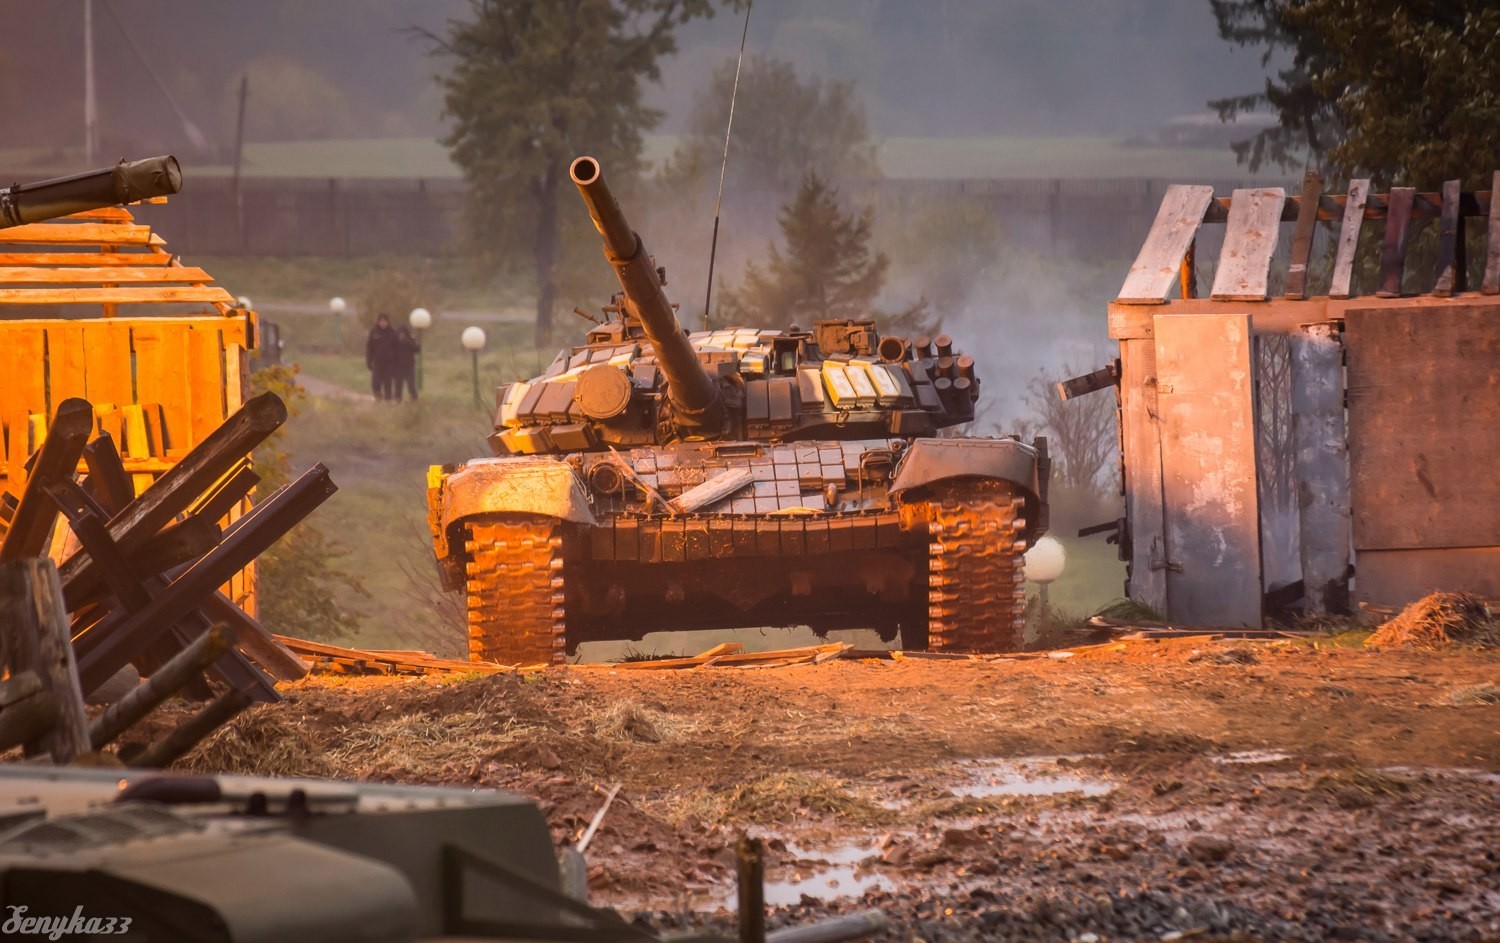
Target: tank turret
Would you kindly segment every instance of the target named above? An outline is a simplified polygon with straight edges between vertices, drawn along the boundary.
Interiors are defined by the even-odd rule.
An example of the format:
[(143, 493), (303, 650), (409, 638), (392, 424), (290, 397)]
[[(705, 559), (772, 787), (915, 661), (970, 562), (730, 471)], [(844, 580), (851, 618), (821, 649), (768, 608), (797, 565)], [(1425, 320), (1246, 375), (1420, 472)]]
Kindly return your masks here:
[(632, 230), (603, 179), (599, 162), (587, 155), (574, 160), (569, 173), (582, 196), (604, 243), (604, 255), (615, 271), (624, 294), (628, 317), (637, 321), (656, 354), (657, 363), (667, 382), (667, 394), (676, 427), (708, 437), (718, 433), (723, 425), (723, 403), (717, 380), (705, 370), (686, 332), (682, 329), (664, 292), (662, 277), (639, 236)]
[(165, 155), (131, 162), (122, 160), (112, 167), (25, 184), (16, 184), (0, 190), (0, 228), (8, 228), (114, 205), (178, 193), (182, 181), (181, 170), (175, 157)]

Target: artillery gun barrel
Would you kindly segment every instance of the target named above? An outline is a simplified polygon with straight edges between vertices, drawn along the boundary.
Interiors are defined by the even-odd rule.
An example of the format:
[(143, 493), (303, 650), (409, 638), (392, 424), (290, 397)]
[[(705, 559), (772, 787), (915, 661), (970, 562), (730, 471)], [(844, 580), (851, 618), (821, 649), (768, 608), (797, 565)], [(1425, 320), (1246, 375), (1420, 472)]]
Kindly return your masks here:
[(722, 401), (716, 381), (702, 367), (686, 333), (682, 329), (663, 290), (660, 277), (640, 237), (632, 230), (604, 181), (598, 160), (585, 156), (574, 160), (569, 173), (588, 207), (591, 216), (603, 240), (605, 256), (615, 270), (631, 312), (639, 321), (654, 350), (659, 367), (668, 381), (668, 394), (678, 426), (707, 431), (717, 430), (722, 422)]
[(111, 167), (25, 184), (15, 184), (0, 190), (0, 228), (8, 228), (119, 204), (177, 193), (181, 187), (182, 178), (179, 164), (173, 156), (166, 155), (130, 162), (122, 161)]

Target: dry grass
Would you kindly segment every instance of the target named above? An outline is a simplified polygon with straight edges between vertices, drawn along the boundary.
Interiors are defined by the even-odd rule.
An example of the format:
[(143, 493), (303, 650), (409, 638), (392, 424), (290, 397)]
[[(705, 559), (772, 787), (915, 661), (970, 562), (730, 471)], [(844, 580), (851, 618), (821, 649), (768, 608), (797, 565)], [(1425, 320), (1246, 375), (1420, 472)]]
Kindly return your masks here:
[(1487, 705), (1500, 703), (1500, 685), (1489, 683), (1452, 687), (1432, 703), (1444, 706), (1468, 706)]
[(209, 737), (195, 750), (176, 765), (181, 769), (198, 772), (297, 777), (329, 777), (339, 775), (326, 751), (285, 711), (262, 707), (244, 713)]
[(672, 819), (738, 823), (783, 824), (811, 818), (832, 818), (848, 825), (865, 826), (889, 823), (897, 818), (896, 813), (850, 791), (839, 781), (805, 773), (777, 773), (727, 790), (701, 789), (661, 800), (664, 812)]
[(691, 730), (690, 725), (664, 712), (641, 704), (633, 700), (622, 700), (594, 712), (588, 719), (594, 734), (603, 740), (639, 743), (665, 743), (675, 741)]
[(1472, 645), (1480, 647), (1500, 647), (1500, 629), (1490, 615), (1483, 601), (1467, 593), (1434, 593), (1408, 606), (1394, 618), (1379, 627), (1365, 643), (1369, 648), (1391, 650), (1437, 650), (1456, 645)]
[(408, 714), (338, 730), (339, 744), (329, 752), (329, 759), (341, 770), (357, 776), (370, 769), (424, 771), (452, 768), (466, 768), (490, 759), (495, 753), (528, 737), (536, 729), (509, 719), (501, 719), (486, 711), (467, 711), (442, 715)]

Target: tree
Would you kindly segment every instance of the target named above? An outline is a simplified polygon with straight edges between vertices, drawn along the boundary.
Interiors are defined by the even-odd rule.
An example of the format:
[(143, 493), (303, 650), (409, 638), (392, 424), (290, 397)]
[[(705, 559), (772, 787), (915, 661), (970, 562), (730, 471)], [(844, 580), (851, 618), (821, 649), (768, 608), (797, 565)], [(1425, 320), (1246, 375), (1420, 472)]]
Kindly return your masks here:
[[(748, 56), (741, 69), (729, 158), (737, 186), (757, 192), (788, 193), (811, 170), (827, 181), (876, 176), (877, 169), (864, 109), (849, 82), (824, 82), (816, 76), (801, 80), (790, 63), (761, 56)], [(716, 181), (722, 155), (737, 64), (733, 58), (720, 67), (694, 99), (686, 130), (663, 176), (673, 182), (701, 181), (711, 175)]]
[(1210, 102), (1226, 121), (1245, 110), (1268, 106), (1279, 115), (1279, 123), (1234, 149), (1254, 171), (1266, 162), (1292, 168), (1309, 155), (1342, 176), (1372, 175), (1380, 185), (1403, 184), (1433, 189), (1444, 180), (1459, 178), (1476, 189), (1488, 184), (1488, 175), (1500, 162), (1500, 3), (1485, 0), (1210, 0), (1222, 38), (1238, 46), (1264, 46), (1263, 61), (1267, 66), (1278, 53), (1290, 53), (1290, 63), (1268, 78), (1261, 92)]
[[(1017, 424), (1017, 431), (1025, 440), (1037, 435), (1047, 435), (1049, 452), (1053, 465), (1053, 481), (1066, 488), (1082, 493), (1096, 493), (1112, 479), (1116, 469), (1111, 461), (1117, 453), (1116, 425), (1117, 417), (1116, 400), (1108, 395), (1096, 393), (1068, 400), (1063, 399), (1053, 378), (1040, 372), (1028, 382), (1022, 401), (1031, 415)], [(1078, 372), (1065, 363), (1058, 374), (1062, 377), (1075, 376)]]
[[(891, 317), (875, 310), (874, 303), (884, 284), (889, 263), (884, 253), (871, 253), (872, 215), (868, 209), (856, 215), (842, 210), (837, 192), (815, 173), (806, 174), (794, 199), (780, 210), (779, 222), (786, 252), (769, 243), (766, 264), (748, 263), (740, 288), (721, 293), (721, 314), (731, 320), (765, 324), (797, 322), (803, 324), (822, 319), (880, 317), (887, 320)], [(925, 311), (925, 300), (895, 318), (914, 320)]]
[(536, 337), (539, 344), (547, 342), (558, 292), (556, 273), (564, 227), (559, 217), (559, 202), (571, 160), (584, 152), (598, 157), (617, 182), (638, 172), (643, 132), (655, 126), (662, 115), (641, 103), (641, 83), (659, 79), (659, 60), (675, 52), (674, 28), (696, 17), (713, 15), (713, 0), (471, 0), (471, 19), (449, 21), (446, 38), (419, 30), (452, 65), (439, 79), (452, 129), (443, 140), (470, 186), (465, 215), (470, 246), (483, 262), (499, 266), (528, 253), (536, 284)]

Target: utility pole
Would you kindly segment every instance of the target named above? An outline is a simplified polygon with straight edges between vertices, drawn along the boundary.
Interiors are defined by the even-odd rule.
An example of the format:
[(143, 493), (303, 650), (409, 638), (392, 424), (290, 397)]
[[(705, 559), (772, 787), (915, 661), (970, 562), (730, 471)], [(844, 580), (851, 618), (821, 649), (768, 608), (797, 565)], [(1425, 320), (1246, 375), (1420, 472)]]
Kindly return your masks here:
[(233, 164), (233, 179), (232, 186), (235, 203), (236, 220), (240, 249), (244, 250), (246, 246), (246, 233), (241, 183), (246, 107), (248, 91), (248, 71), (240, 83)]
[(95, 73), (93, 31), (93, 0), (84, 0), (84, 65), (85, 69), (84, 108), (85, 134), (84, 138), (85, 166), (91, 167), (95, 165), (97, 110), (95, 87)]

